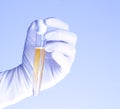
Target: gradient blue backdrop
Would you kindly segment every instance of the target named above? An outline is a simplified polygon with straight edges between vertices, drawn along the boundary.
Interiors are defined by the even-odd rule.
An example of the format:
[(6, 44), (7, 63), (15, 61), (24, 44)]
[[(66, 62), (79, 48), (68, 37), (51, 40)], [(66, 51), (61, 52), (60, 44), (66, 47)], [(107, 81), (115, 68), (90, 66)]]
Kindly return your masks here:
[(76, 58), (71, 70), (70, 74), (62, 81), (54, 87), (43, 92), (37, 97), (30, 97), (14, 105), (8, 107), (5, 109), (120, 109), (120, 0), (18, 0), (0, 0), (0, 72), (14, 67), (21, 63), (23, 49), (26, 36), (26, 32), (29, 25), (33, 20), (41, 18), (52, 17), (56, 17), (61, 19), (70, 24), (70, 29), (78, 35), (77, 49), (77, 53)]

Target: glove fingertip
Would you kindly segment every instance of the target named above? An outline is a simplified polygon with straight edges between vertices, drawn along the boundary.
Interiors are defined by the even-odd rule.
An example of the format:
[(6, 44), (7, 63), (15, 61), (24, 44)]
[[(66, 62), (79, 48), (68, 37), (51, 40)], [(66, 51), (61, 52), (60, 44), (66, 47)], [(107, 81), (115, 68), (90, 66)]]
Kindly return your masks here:
[(49, 18), (46, 18), (44, 21), (47, 26), (56, 28), (60, 29), (69, 30), (69, 25), (61, 20), (53, 17)]
[(30, 25), (28, 29), (30, 31), (37, 31), (37, 20), (36, 20), (34, 21), (30, 24)]

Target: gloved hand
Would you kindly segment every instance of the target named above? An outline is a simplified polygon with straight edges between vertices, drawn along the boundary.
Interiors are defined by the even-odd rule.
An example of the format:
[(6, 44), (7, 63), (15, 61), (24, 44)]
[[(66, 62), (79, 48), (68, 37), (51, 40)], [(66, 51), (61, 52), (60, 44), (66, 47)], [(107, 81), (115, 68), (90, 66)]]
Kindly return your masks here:
[[(67, 24), (60, 20), (53, 18), (48, 18), (50, 19), (41, 20), (37, 20), (32, 23), (29, 28), (27, 32), (27, 36), (26, 38), (22, 61), (22, 64), (12, 69), (2, 72), (0, 72), (0, 108), (3, 108), (15, 103), (32, 95), (33, 95), (33, 67), (34, 59), (35, 45), (36, 39), (35, 37), (38, 31), (40, 33), (45, 33), (45, 38), (46, 42), (45, 49), (46, 53), (44, 66), (44, 70), (42, 82), (41, 90), (44, 90), (49, 88), (55, 85), (56, 84), (66, 76), (70, 71), (71, 66), (74, 60), (76, 50), (75, 47), (76, 43), (76, 39), (77, 39), (75, 34), (71, 32), (69, 32), (69, 28)], [(46, 31), (46, 28), (48, 28), (48, 31)], [(49, 31), (51, 30), (51, 27), (53, 31)]]
[[(39, 32), (44, 31), (45, 33), (45, 37), (44, 35), (46, 42), (45, 49), (46, 53), (44, 65), (44, 71), (42, 81), (41, 90), (44, 90), (49, 88), (53, 86), (65, 77), (70, 71), (71, 66), (74, 60), (76, 49), (75, 50), (76, 43), (76, 39), (77, 39), (75, 34), (71, 32), (69, 32), (69, 27), (67, 24), (60, 20), (55, 18), (50, 18), (43, 20), (44, 25), (42, 25), (40, 24), (41, 20), (37, 20), (33, 22), (32, 23), (29, 28), (27, 34), (23, 56), (23, 62), (22, 64), (24, 68), (30, 75), (29, 77), (32, 77), (33, 73), (34, 54), (35, 50), (36, 35), (38, 31)], [(46, 31), (46, 28), (48, 28), (48, 31)], [(32, 78), (31, 79), (32, 81)]]

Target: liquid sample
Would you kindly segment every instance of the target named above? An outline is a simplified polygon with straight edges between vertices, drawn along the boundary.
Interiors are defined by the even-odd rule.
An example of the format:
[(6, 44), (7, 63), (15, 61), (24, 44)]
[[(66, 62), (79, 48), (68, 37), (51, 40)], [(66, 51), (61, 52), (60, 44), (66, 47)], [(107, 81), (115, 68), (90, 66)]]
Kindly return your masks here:
[(33, 73), (33, 88), (34, 94), (35, 96), (39, 94), (41, 86), (42, 79), (44, 66), (45, 53), (45, 49), (44, 48), (36, 47), (35, 50), (34, 62)]

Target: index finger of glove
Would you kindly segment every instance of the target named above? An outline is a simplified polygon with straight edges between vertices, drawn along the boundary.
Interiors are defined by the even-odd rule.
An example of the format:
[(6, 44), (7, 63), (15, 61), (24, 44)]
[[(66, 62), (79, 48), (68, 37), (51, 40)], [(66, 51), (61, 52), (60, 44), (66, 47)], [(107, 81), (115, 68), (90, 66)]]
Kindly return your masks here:
[(46, 26), (56, 28), (58, 29), (69, 30), (69, 25), (61, 20), (56, 18), (48, 18), (44, 20), (44, 21), (46, 25)]

